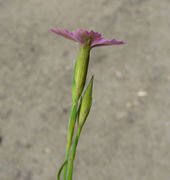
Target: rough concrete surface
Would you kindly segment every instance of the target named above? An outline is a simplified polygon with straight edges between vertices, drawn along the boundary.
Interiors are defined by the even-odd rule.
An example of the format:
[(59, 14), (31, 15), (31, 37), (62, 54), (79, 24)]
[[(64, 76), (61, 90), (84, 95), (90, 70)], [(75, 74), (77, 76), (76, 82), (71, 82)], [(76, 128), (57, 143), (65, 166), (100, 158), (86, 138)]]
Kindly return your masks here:
[(71, 85), (73, 68), (78, 50), (78, 44), (51, 33), (48, 29), (57, 27), (62, 29), (75, 30), (79, 28), (98, 31), (102, 33), (104, 37), (109, 39), (114, 38), (125, 41), (127, 45), (96, 48), (92, 50), (88, 78), (93, 74), (95, 75), (93, 102), (92, 108), (82, 133), (78, 147), (75, 162), (74, 180), (170, 180), (170, 44), (170, 0), (164, 0), (48, 0), (0, 0), (0, 180), (56, 180), (57, 171), (65, 157), (66, 132), (71, 104)]

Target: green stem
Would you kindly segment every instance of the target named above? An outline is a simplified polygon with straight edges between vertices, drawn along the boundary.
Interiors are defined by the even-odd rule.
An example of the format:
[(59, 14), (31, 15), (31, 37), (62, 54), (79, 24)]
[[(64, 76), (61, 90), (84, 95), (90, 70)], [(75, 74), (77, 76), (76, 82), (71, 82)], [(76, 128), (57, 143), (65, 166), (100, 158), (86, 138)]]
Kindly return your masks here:
[[(84, 88), (85, 83), (87, 74), (88, 66), (89, 62), (90, 46), (90, 41), (88, 41), (84, 46), (80, 46), (80, 48), (78, 56), (74, 69), (72, 85), (72, 106), (70, 119), (68, 127), (67, 144), (66, 148), (66, 152), (65, 161), (67, 161), (69, 157), (70, 149), (72, 145), (72, 140), (74, 131), (75, 121), (76, 123), (77, 110), (78, 102)], [(67, 172), (67, 163), (66, 166), (64, 168), (63, 180), (66, 180)]]
[(79, 129), (78, 127), (76, 135), (72, 149), (70, 156), (70, 158), (68, 164), (68, 175), (67, 180), (72, 180), (73, 172), (74, 158), (75, 160), (76, 150), (77, 146), (81, 131), (80, 127)]
[[(74, 131), (75, 124), (76, 120), (77, 111), (78, 99), (76, 99), (75, 102), (72, 103), (71, 115), (68, 127), (68, 131), (67, 140), (66, 152), (65, 161), (68, 161), (70, 149), (72, 144), (72, 139)], [(67, 163), (64, 168), (63, 180), (66, 180), (67, 170)]]
[(60, 168), (57, 175), (57, 180), (60, 180), (60, 175), (64, 166), (67, 164), (67, 161), (65, 161)]

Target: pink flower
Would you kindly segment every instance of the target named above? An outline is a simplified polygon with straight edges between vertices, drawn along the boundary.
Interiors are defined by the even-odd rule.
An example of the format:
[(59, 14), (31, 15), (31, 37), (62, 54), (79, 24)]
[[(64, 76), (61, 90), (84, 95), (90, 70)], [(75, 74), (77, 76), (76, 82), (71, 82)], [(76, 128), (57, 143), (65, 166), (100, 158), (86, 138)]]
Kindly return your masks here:
[(122, 41), (118, 41), (114, 39), (110, 40), (104, 39), (101, 34), (97, 32), (91, 31), (90, 32), (86, 30), (80, 30), (80, 29), (74, 32), (70, 32), (66, 30), (55, 29), (51, 29), (51, 32), (53, 32), (64, 37), (68, 39), (70, 39), (74, 41), (76, 41), (82, 46), (86, 45), (90, 40), (90, 48), (97, 47), (95, 46), (100, 46), (117, 45), (124, 44), (124, 42)]

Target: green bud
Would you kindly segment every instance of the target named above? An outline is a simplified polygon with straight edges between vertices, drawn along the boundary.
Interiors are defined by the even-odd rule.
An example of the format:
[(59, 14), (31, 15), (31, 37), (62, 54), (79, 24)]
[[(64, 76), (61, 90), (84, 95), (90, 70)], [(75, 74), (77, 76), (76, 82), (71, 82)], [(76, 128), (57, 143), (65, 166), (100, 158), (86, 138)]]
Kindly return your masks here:
[(87, 89), (86, 89), (81, 101), (80, 106), (80, 108), (78, 118), (78, 127), (81, 129), (83, 126), (86, 120), (90, 110), (92, 103), (92, 96), (93, 80), (93, 75), (88, 85)]
[(86, 45), (82, 46), (80, 46), (79, 55), (78, 53), (78, 58), (77, 58), (74, 70), (73, 80), (72, 85), (72, 96), (73, 102), (75, 99), (79, 99), (79, 98), (81, 95), (84, 88), (85, 83), (87, 74), (89, 61), (90, 49), (90, 40)]

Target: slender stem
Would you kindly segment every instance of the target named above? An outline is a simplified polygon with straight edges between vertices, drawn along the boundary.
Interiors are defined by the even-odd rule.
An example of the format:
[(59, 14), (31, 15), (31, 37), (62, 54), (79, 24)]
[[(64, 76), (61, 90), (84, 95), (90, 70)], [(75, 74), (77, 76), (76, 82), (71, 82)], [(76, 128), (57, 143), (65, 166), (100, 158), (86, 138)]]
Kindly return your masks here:
[(57, 175), (57, 180), (60, 180), (60, 176), (63, 168), (67, 163), (67, 161), (65, 161), (60, 168)]
[[(86, 45), (82, 46), (80, 46), (80, 48), (78, 56), (74, 69), (72, 85), (72, 106), (70, 119), (68, 127), (67, 144), (66, 148), (66, 152), (65, 161), (67, 161), (69, 157), (70, 149), (72, 145), (72, 140), (74, 131), (75, 121), (76, 123), (77, 110), (78, 102), (84, 88), (85, 83), (87, 74), (88, 66), (89, 62), (90, 46), (90, 41), (88, 41)], [(66, 180), (67, 174), (67, 163), (66, 166), (64, 168), (63, 180)]]
[(78, 142), (80, 136), (81, 130), (82, 129), (78, 128), (77, 131), (76, 135), (72, 149), (70, 156), (70, 158), (68, 164), (68, 173), (67, 180), (72, 180), (73, 173), (74, 159), (76, 154), (76, 150)]
[[(68, 127), (68, 131), (67, 140), (66, 152), (65, 161), (68, 161), (70, 149), (72, 144), (72, 139), (74, 131), (75, 124), (76, 120), (77, 111), (78, 99), (76, 99), (75, 102), (72, 103), (72, 106), (70, 119)], [(67, 170), (67, 163), (64, 168), (63, 180), (66, 180)]]

